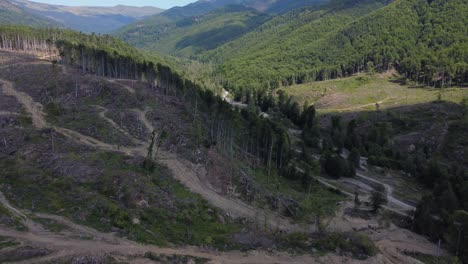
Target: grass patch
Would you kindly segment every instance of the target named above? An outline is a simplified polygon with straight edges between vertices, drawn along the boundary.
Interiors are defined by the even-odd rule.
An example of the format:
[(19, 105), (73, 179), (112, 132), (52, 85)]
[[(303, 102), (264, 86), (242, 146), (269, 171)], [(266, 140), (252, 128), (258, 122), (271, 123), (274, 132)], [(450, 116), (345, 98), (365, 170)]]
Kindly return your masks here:
[(19, 231), (27, 231), (27, 227), (22, 223), (21, 219), (17, 217), (6, 208), (2, 205), (0, 205), (0, 225), (3, 225), (9, 227), (14, 228)]
[(312, 181), (310, 188), (305, 189), (300, 181), (294, 181), (284, 177), (278, 176), (276, 172), (271, 172), (271, 176), (269, 177), (267, 172), (262, 170), (252, 170), (251, 174), (256, 182), (257, 182), (270, 193), (280, 193), (295, 199), (304, 211), (298, 216), (296, 220), (310, 222), (315, 220), (314, 216), (318, 215), (322, 217), (333, 216), (336, 210), (337, 203), (345, 199), (340, 195), (327, 189), (318, 183)]
[(350, 232), (348, 233), (315, 233), (312, 237), (303, 233), (277, 234), (276, 237), (281, 249), (288, 250), (305, 254), (306, 253), (314, 252), (320, 255), (324, 255), (330, 252), (333, 252), (351, 254), (355, 259), (364, 260), (371, 256), (377, 255), (378, 250), (374, 243), (366, 235), (354, 232)]
[(15, 241), (14, 241), (7, 237), (0, 237), (0, 250), (11, 247), (21, 244)]
[(3, 252), (0, 255), (0, 263), (13, 262), (18, 262), (24, 260), (26, 260), (47, 255), (50, 253), (47, 249), (39, 249), (28, 246), (25, 246), (11, 251)]
[(128, 146), (133, 144), (127, 137), (117, 130), (105, 120), (99, 116), (99, 111), (92, 106), (84, 106), (78, 109), (73, 109), (61, 110), (60, 115), (49, 114), (47, 117), (48, 121), (58, 125), (97, 139), (106, 143), (123, 145)]
[(27, 113), (23, 110), (18, 117), (18, 120), (21, 126), (25, 127), (29, 127), (32, 126), (33, 122), (32, 121), (32, 117)]
[(205, 264), (209, 262), (209, 259), (198, 257), (191, 256), (187, 255), (169, 255), (157, 254), (150, 252), (146, 252), (148, 253), (145, 253), (144, 257), (162, 264), (183, 264), (190, 263), (201, 264)]
[(370, 256), (374, 256), (379, 251), (375, 245), (366, 235), (358, 233), (330, 233), (325, 235), (313, 243), (315, 248), (325, 252), (335, 251), (350, 253), (356, 258), (360, 260), (364, 260)]
[(54, 220), (36, 217), (33, 218), (34, 221), (39, 223), (45, 227), (47, 229), (52, 232), (58, 233), (66, 229), (67, 227)]
[(411, 257), (420, 261), (425, 264), (461, 264), (461, 263), (456, 257), (448, 256), (433, 256), (415, 252), (405, 252), (405, 254)]
[(304, 84), (291, 86), (283, 89), (285, 91), (301, 104), (305, 102), (316, 104), (317, 109), (322, 112), (343, 112), (361, 110), (375, 110), (375, 103), (380, 101), (380, 109), (399, 106), (426, 103), (436, 101), (440, 99), (446, 101), (460, 103), (462, 99), (468, 95), (468, 89), (464, 88), (451, 88), (437, 89), (430, 87), (413, 87), (401, 84), (393, 78), (382, 77), (377, 74), (373, 75), (360, 74), (351, 77)]
[[(241, 228), (237, 225), (226, 220), (220, 220), (222, 213), (209, 205), (198, 195), (191, 193), (180, 184), (172, 178), (167, 168), (157, 165), (154, 172), (150, 173), (141, 168), (140, 164), (119, 154), (98, 151), (85, 153), (79, 156), (70, 155), (77, 162), (85, 162), (94, 166), (100, 166), (103, 176), (96, 177), (92, 182), (76, 182), (73, 178), (61, 177), (55, 178), (47, 171), (38, 169), (29, 162), (25, 162), (20, 159), (9, 159), (0, 161), (0, 180), (10, 188), (4, 190), (5, 195), (20, 208), (55, 214), (60, 214), (78, 223), (87, 225), (104, 232), (116, 231), (121, 235), (140, 242), (161, 245), (175, 244), (206, 245), (222, 249), (231, 247), (230, 237)], [(38, 220), (53, 231), (60, 232), (63, 227), (53, 222)], [(148, 203), (143, 206), (138, 206), (134, 199), (138, 195)], [(27, 175), (34, 175), (34, 179), (29, 179)], [(68, 190), (65, 194), (62, 190)]]

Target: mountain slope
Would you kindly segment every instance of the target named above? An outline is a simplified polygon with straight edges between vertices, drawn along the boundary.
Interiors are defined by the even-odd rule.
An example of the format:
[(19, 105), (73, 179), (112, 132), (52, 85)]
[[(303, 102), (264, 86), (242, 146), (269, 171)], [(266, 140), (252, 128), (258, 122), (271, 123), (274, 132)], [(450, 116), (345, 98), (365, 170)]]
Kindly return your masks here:
[(15, 24), (31, 26), (46, 27), (55, 26), (59, 26), (59, 23), (52, 21), (52, 20), (35, 15), (26, 12), (20, 8), (6, 0), (0, 0), (0, 24)]
[(145, 17), (153, 15), (162, 11), (163, 10), (155, 7), (139, 7), (125, 6), (121, 5), (112, 7), (78, 7), (54, 5), (32, 2), (25, 0), (12, 0), (13, 3), (27, 12), (40, 16), (46, 17), (58, 22), (72, 29), (85, 32), (108, 33), (126, 25), (132, 23)]
[(130, 29), (124, 33), (118, 35), (125, 41), (136, 46), (143, 44), (145, 48), (177, 56), (188, 57), (213, 49), (242, 35), (261, 25), (271, 17), (264, 13), (260, 13), (253, 9), (240, 6), (229, 6), (221, 8), (204, 15), (195, 18), (191, 17), (171, 23), (165, 24), (163, 28), (150, 27)]
[(310, 67), (309, 63), (296, 55), (300, 53), (308, 53), (311, 45), (332, 34), (349, 23), (358, 19), (384, 6), (385, 1), (361, 0), (350, 3), (344, 1), (339, 5), (334, 5), (320, 9), (299, 9), (274, 18), (257, 29), (234, 41), (208, 52), (201, 57), (204, 60), (213, 60), (222, 64), (222, 74), (229, 80), (231, 88), (243, 87), (248, 88), (275, 87), (279, 81)]
[(346, 76), (370, 68), (384, 70), (393, 66), (410, 78), (426, 83), (454, 81), (458, 83), (466, 82), (468, 67), (468, 17), (463, 15), (467, 13), (468, 4), (467, 0), (433, 1), (429, 3), (423, 0), (397, 0), (384, 7), (386, 1), (361, 1), (346, 1), (341, 6), (319, 11), (306, 10), (302, 12), (293, 12), (279, 17), (239, 39), (209, 52), (202, 57), (206, 60), (215, 60), (222, 63), (221, 73), (227, 78), (230, 87), (235, 89), (240, 87), (263, 88)]
[[(227, 22), (224, 35), (227, 35), (230, 30), (234, 31), (233, 36), (226, 40), (231, 40), (252, 29), (264, 21), (264, 17), (260, 16), (253, 21), (247, 22), (247, 28), (242, 24), (243, 29), (236, 28), (230, 29), (233, 23), (243, 23), (248, 18), (252, 17), (253, 10), (270, 14), (280, 13), (307, 5), (320, 5), (328, 0), (317, 0), (297, 1), (275, 0), (203, 0), (181, 7), (175, 7), (166, 11), (120, 29), (117, 35), (122, 39), (133, 45), (148, 49), (169, 52), (174, 49), (168, 49), (163, 43), (161, 48), (158, 44), (161, 38), (167, 38), (166, 34), (176, 34), (168, 39), (177, 38), (181, 33), (179, 29), (181, 24), (185, 26), (193, 24), (194, 22), (203, 23), (204, 21), (198, 21), (200, 17), (211, 12), (216, 12), (220, 17), (216, 19), (220, 22)], [(246, 9), (244, 14), (239, 14), (238, 21), (233, 21), (230, 17), (232, 14), (232, 7), (228, 8), (225, 21), (221, 21), (222, 11), (218, 9), (229, 6), (241, 6), (252, 9), (250, 10)], [(204, 26), (184, 29), (182, 34), (189, 35), (199, 31), (199, 28)], [(219, 31), (211, 32), (208, 31), (204, 34), (219, 34)], [(213, 16), (208, 16), (202, 20), (213, 19)], [(215, 26), (220, 29), (223, 25), (223, 23)], [(207, 27), (213, 27), (213, 25), (207, 25)], [(212, 23), (216, 20), (214, 20), (207, 23)], [(241, 11), (239, 7), (237, 12)]]

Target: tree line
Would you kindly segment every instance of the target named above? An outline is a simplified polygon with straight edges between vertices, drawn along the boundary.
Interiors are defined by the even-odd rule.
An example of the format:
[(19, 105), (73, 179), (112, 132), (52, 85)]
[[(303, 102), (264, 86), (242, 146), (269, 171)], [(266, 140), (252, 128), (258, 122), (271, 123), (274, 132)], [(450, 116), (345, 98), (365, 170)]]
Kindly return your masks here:
[(409, 79), (421, 84), (435, 87), (462, 86), (468, 82), (468, 58), (466, 54), (468, 47), (468, 18), (464, 14), (468, 12), (466, 0), (439, 0), (429, 1), (421, 0), (389, 1), (348, 1), (347, 5), (321, 10), (305, 10), (299, 13), (287, 14), (276, 18), (243, 37), (206, 54), (201, 59), (221, 62), (220, 72), (226, 79), (224, 85), (233, 91), (240, 89), (273, 89), (284, 86), (345, 77), (364, 71), (385, 71), (394, 68)]

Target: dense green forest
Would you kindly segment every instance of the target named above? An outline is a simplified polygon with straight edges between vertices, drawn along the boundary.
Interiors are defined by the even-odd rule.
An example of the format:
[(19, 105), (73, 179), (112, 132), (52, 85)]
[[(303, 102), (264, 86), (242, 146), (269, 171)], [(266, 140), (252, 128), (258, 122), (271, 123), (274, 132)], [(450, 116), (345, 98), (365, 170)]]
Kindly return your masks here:
[[(235, 98), (246, 103), (247, 107), (239, 111), (205, 87), (181, 74), (170, 65), (109, 36), (86, 35), (64, 30), (39, 30), (15, 26), (0, 26), (0, 48), (48, 52), (57, 57), (58, 62), (77, 66), (84, 72), (117, 78), (140, 79), (163, 90), (165, 94), (180, 97), (195, 114), (193, 125), (199, 133), (199, 143), (207, 147), (216, 146), (226, 154), (277, 172), (282, 176), (298, 183), (305, 191), (314, 180), (312, 172), (317, 161), (312, 155), (319, 152), (321, 172), (334, 178), (354, 176), (361, 156), (367, 156), (371, 165), (406, 171), (433, 192), (420, 202), (414, 216), (413, 228), (437, 241), (441, 239), (466, 262), (468, 235), (468, 183), (466, 169), (456, 158), (452, 160), (442, 151), (433, 151), (429, 145), (415, 146), (416, 150), (410, 154), (400, 152), (392, 141), (395, 130), (406, 130), (414, 121), (390, 113), (362, 122), (355, 119), (345, 122), (337, 114), (330, 118), (330, 125), (325, 128), (319, 126), (314, 105), (300, 105), (283, 92), (272, 94), (269, 89), (301, 83), (349, 76), (362, 71), (372, 72), (395, 69), (407, 78), (419, 83), (440, 87), (466, 84), (468, 78), (468, 0), (406, 0), (386, 1), (356, 0), (352, 1), (335, 1), (324, 7), (299, 9), (274, 18), (257, 12), (231, 7), (218, 10), (204, 16), (175, 20), (158, 17), (161, 27), (154, 29), (147, 27), (133, 32), (138, 38), (123, 39), (138, 45), (156, 40), (151, 48), (182, 56), (197, 56), (201, 61), (220, 63), (219, 75), (223, 76), (225, 87), (234, 91)], [(467, 102), (452, 108), (464, 112), (447, 124), (448, 133), (455, 138), (464, 138), (467, 124)], [(300, 130), (300, 153), (294, 152), (288, 131), (290, 127)], [(347, 159), (340, 156), (343, 148), (351, 152)], [(261, 118), (260, 111), (270, 113), (270, 118)], [(296, 164), (304, 165), (304, 170), (298, 170)], [(168, 27), (172, 33), (163, 33)]]
[(383, 71), (393, 67), (408, 78), (423, 84), (437, 86), (461, 85), (467, 81), (467, 18), (463, 15), (468, 11), (466, 0), (436, 1), (413, 0), (381, 1), (360, 0), (352, 1), (337, 0), (321, 6), (296, 9), (282, 15), (270, 16), (232, 7), (216, 10), (203, 16), (201, 11), (191, 16), (181, 9), (171, 10), (152, 17), (136, 25), (129, 26), (119, 31), (118, 36), (133, 45), (185, 57), (192, 57), (204, 62), (213, 62), (219, 64), (219, 74), (224, 80), (224, 86), (234, 91), (256, 89), (274, 88), (313, 81), (344, 77), (363, 71)]
[[(468, 169), (466, 165), (466, 158), (463, 154), (457, 158), (456, 152), (447, 153), (447, 149), (453, 146), (453, 138), (466, 138), (466, 129), (468, 122), (466, 115), (468, 107), (465, 101), (461, 106), (447, 104), (447, 107), (455, 107), (453, 111), (460, 111), (451, 120), (443, 147), (438, 149), (434, 140), (416, 144), (414, 151), (402, 151), (401, 146), (394, 144), (392, 139), (398, 131), (408, 131), (412, 125), (421, 125), (428, 121), (434, 124), (436, 120), (424, 120), (422, 116), (432, 111), (430, 105), (424, 110), (415, 110), (415, 114), (400, 115), (390, 111), (369, 126), (366, 132), (358, 129), (363, 121), (352, 120), (347, 125), (346, 130), (342, 124), (341, 136), (336, 137), (335, 131), (337, 126), (333, 126), (330, 141), (337, 147), (342, 146), (352, 151), (349, 160), (355, 160), (353, 157), (367, 156), (370, 164), (381, 167), (404, 171), (416, 179), (429, 190), (430, 194), (424, 196), (417, 206), (411, 227), (414, 231), (427, 235), (435, 242), (441, 241), (446, 243), (449, 250), (460, 257), (464, 264), (468, 259), (468, 241), (467, 237), (468, 231)], [(432, 103), (436, 106), (444, 102)], [(332, 171), (336, 171), (336, 166), (332, 166)]]
[(31, 14), (26, 12), (14, 5), (5, 0), (0, 0), (0, 24), (19, 25), (31, 26), (40, 27), (57, 27), (61, 26), (60, 23), (54, 21), (49, 19)]
[(189, 57), (213, 49), (242, 35), (262, 24), (269, 19), (269, 15), (264, 13), (260, 13), (254, 9), (241, 6), (228, 6), (198, 17), (191, 17), (179, 20), (175, 22), (166, 24), (161, 27), (151, 27), (135, 28), (118, 34), (118, 37), (133, 45), (138, 45), (143, 43), (144, 48), (182, 57)]
[(132, 45), (154, 51), (158, 51), (178, 56), (190, 57), (215, 48), (222, 44), (233, 40), (256, 28), (269, 20), (271, 16), (306, 6), (321, 6), (326, 0), (307, 0), (299, 1), (277, 0), (272, 1), (256, 0), (218, 0), (216, 1), (199, 1), (183, 7), (174, 7), (162, 13), (124, 27), (117, 31), (115, 35)]
[[(116, 35), (127, 42), (137, 47), (150, 49), (153, 48), (152, 42), (157, 41), (162, 37), (168, 33), (166, 29), (167, 26), (173, 28), (192, 24), (196, 18), (216, 9), (229, 4), (229, 1), (219, 1), (200, 1), (181, 7), (175, 7), (156, 15), (151, 16), (141, 21), (136, 22), (117, 30)], [(241, 1), (230, 1), (234, 4), (238, 4)]]
[(248, 34), (203, 55), (203, 59), (216, 61), (222, 64), (220, 73), (226, 78), (226, 86), (233, 89), (275, 87), (318, 80), (322, 80), (347, 76), (367, 69), (384, 70), (394, 67), (409, 78), (425, 84), (438, 85), (463, 84), (467, 79), (467, 29), (467, 2), (463, 0), (439, 1), (409, 0), (398, 0), (384, 6), (388, 1), (372, 1), (360, 0), (352, 1), (334, 2), (329, 9), (295, 11), (276, 18)]

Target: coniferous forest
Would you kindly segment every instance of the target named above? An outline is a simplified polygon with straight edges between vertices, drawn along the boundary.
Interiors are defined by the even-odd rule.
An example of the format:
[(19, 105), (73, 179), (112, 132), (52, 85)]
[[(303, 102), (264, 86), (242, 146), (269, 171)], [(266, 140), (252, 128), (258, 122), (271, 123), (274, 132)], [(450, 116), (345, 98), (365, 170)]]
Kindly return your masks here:
[[(231, 256), (203, 253), (197, 249), (183, 254), (173, 246), (191, 245), (215, 251), (271, 249), (319, 258), (329, 253), (339, 262), (343, 256), (378, 263), (380, 257), (408, 261), (416, 259), (425, 263), (468, 263), (468, 0), (347, 0), (313, 1), (294, 5), (281, 1), (199, 1), (130, 23), (112, 35), (90, 34), (33, 23), (0, 24), (0, 104), (0, 261), (16, 261), (7, 249), (23, 245), (12, 237), (19, 232), (36, 232), (37, 222), (47, 230), (64, 235), (63, 230), (76, 228), (68, 220), (95, 228), (89, 240), (105, 243), (109, 240), (127, 250), (127, 239), (160, 247), (134, 251), (137, 244), (130, 246), (134, 258), (183, 263), (223, 260)], [(52, 193), (67, 188), (74, 191), (60, 197)], [(158, 252), (165, 247), (176, 252), (173, 256)], [(87, 182), (89, 175), (99, 175), (99, 180)], [(47, 256), (51, 251), (42, 250), (35, 257)], [(354, 221), (366, 223), (364, 227), (356, 226)]]

